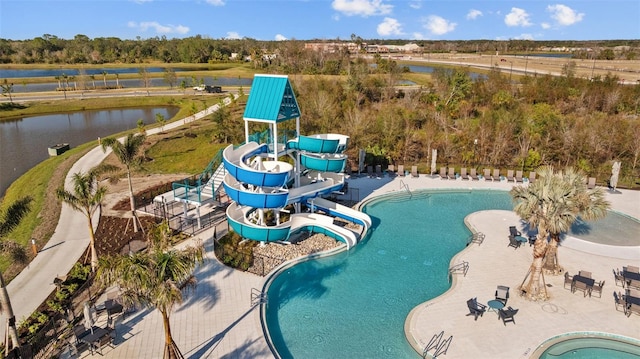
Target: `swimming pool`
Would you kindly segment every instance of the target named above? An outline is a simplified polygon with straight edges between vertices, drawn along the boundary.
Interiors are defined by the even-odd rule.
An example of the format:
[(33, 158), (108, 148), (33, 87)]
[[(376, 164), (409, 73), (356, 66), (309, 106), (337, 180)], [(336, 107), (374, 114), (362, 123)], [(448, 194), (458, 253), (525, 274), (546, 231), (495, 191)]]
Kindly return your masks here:
[[(578, 359), (598, 359), (602, 358), (613, 359), (635, 359), (640, 358), (640, 341), (631, 338), (621, 337), (603, 333), (573, 333), (552, 338), (543, 343), (533, 354), (531, 358), (548, 359), (561, 359), (565, 358)], [(538, 357), (537, 353), (544, 350)]]
[(272, 345), (282, 358), (419, 358), (407, 341), (404, 332), (404, 323), (407, 315), (414, 307), (445, 292), (450, 286), (447, 274), (451, 258), (465, 247), (469, 231), (464, 224), (464, 218), (470, 213), (487, 209), (513, 209), (509, 192), (487, 190), (453, 191), (416, 191), (410, 199), (405, 195), (384, 197), (367, 203), (363, 209), (373, 220), (372, 230), (363, 242), (348, 252), (300, 263), (285, 269), (274, 278), (267, 289), (268, 301), (264, 308), (264, 319)]

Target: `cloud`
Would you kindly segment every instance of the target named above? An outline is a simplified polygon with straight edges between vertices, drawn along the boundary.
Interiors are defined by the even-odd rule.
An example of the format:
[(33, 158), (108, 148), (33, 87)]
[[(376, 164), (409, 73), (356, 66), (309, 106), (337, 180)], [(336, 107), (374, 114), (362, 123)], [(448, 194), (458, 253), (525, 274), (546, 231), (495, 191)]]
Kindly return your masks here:
[(504, 21), (506, 25), (511, 27), (516, 26), (521, 26), (524, 27), (533, 25), (529, 20), (529, 14), (524, 10), (519, 8), (513, 7), (510, 13), (506, 15)]
[(541, 22), (541, 27), (546, 30), (547, 29), (551, 28), (551, 24), (544, 22), (542, 24)]
[(132, 28), (136, 28), (141, 31), (145, 32), (150, 29), (154, 29), (156, 33), (161, 34), (185, 34), (190, 31), (189, 27), (181, 25), (162, 25), (157, 22), (153, 21), (149, 22), (142, 22), (138, 23), (133, 21), (128, 22), (128, 26)]
[(409, 6), (414, 9), (419, 9), (423, 6), (422, 5), (421, 1), (413, 1), (409, 3)]
[(275, 36), (275, 40), (278, 41), (284, 41), (288, 40), (285, 36), (280, 34), (276, 34)]
[(223, 6), (225, 5), (225, 1), (223, 0), (206, 0), (206, 4), (207, 3), (214, 6)]
[(132, 0), (134, 3), (141, 4), (148, 2), (152, 2), (154, 0)]
[(365, 17), (379, 15), (390, 14), (394, 6), (382, 3), (382, 0), (334, 0), (332, 3), (332, 8), (341, 13), (348, 16), (360, 16)]
[(415, 33), (412, 33), (412, 39), (417, 40), (421, 40), (425, 39), (422, 33), (417, 32), (413, 32)]
[(456, 23), (449, 22), (449, 21), (439, 16), (433, 15), (428, 16), (424, 25), (422, 26), (435, 35), (441, 35), (445, 34), (454, 30), (457, 25)]
[(397, 20), (393, 18), (385, 17), (383, 21), (377, 27), (377, 31), (378, 35), (382, 36), (399, 35), (403, 34), (402, 30), (402, 26)]
[(467, 13), (466, 18), (470, 20), (474, 20), (480, 16), (483, 16), (483, 14), (480, 10), (472, 9)]
[(547, 6), (546, 10), (551, 13), (551, 18), (555, 20), (559, 26), (567, 26), (572, 25), (582, 20), (585, 14), (583, 13), (576, 13), (576, 11), (572, 9), (567, 6), (560, 4), (556, 4)]
[(228, 32), (227, 33), (227, 37), (226, 35), (225, 39), (242, 39), (242, 37), (238, 32), (230, 31)]
[(519, 40), (534, 40), (534, 36), (532, 34), (524, 33), (520, 35), (515, 37), (514, 39)]

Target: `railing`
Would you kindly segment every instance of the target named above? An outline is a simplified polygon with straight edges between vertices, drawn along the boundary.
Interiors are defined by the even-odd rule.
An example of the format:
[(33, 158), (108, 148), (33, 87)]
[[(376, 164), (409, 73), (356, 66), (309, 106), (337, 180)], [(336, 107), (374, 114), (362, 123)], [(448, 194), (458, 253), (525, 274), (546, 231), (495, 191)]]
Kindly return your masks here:
[(478, 245), (482, 244), (485, 238), (485, 236), (484, 234), (480, 232), (476, 232), (469, 236), (467, 240), (467, 246), (471, 244), (472, 243), (478, 243)]
[(411, 199), (412, 196), (412, 193), (407, 183), (403, 182), (403, 180), (400, 180), (400, 187), (401, 191), (403, 189), (407, 192), (409, 193)]
[[(216, 154), (202, 173), (197, 178), (191, 177), (186, 178), (180, 181), (172, 182), (172, 188), (175, 198), (186, 200), (191, 200), (199, 202), (202, 202), (201, 196), (202, 186), (206, 184), (216, 173), (222, 162), (222, 156), (223, 148), (216, 153)], [(212, 188), (212, 192), (215, 192), (216, 188)], [(192, 198), (195, 194), (196, 199)]]
[[(441, 355), (445, 355), (452, 341), (453, 335), (443, 341), (444, 331), (441, 331), (440, 333), (433, 336), (423, 351), (422, 357), (425, 358), (429, 355), (433, 358), (436, 358)], [(430, 350), (434, 350), (433, 354), (428, 354)]]
[(454, 274), (463, 273), (463, 276), (465, 276), (465, 278), (469, 268), (469, 263), (465, 261), (462, 262), (453, 266), (449, 268), (449, 275)]
[(251, 288), (251, 307), (253, 307), (259, 304), (267, 303), (268, 299), (267, 294), (263, 292), (256, 288)]

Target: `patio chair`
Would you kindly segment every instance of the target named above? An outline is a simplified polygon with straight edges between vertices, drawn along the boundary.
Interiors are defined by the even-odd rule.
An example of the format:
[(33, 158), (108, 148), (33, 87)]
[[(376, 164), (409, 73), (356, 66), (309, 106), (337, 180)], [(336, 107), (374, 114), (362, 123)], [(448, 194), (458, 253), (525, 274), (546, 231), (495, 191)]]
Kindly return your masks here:
[(619, 306), (622, 306), (623, 310), (623, 311), (626, 315), (626, 305), (622, 299), (622, 295), (618, 292), (616, 292), (614, 291), (613, 293), (615, 308), (617, 311)]
[(419, 172), (418, 174), (417, 165), (416, 167), (415, 165), (411, 167), (411, 176), (414, 177), (419, 177)]
[(479, 180), (479, 177), (476, 171), (476, 168), (471, 168), (470, 171), (470, 178), (473, 180)]
[(383, 177), (382, 169), (381, 165), (376, 165), (375, 167), (375, 171), (376, 177), (381, 178)]
[(486, 310), (486, 305), (481, 304), (477, 302), (477, 298), (472, 298), (467, 301), (467, 305), (470, 312), (466, 315), (468, 316), (472, 315), (474, 316), (474, 320), (477, 320), (478, 316), (482, 316)]
[(112, 347), (113, 338), (112, 338), (110, 333), (108, 333), (99, 338), (99, 339), (96, 343), (96, 348), (99, 354), (104, 355), (102, 351), (103, 347), (108, 346)]
[(501, 302), (502, 302), (505, 306), (507, 302), (509, 297), (509, 287), (500, 285), (498, 285), (495, 294), (495, 299)]
[(566, 290), (566, 285), (569, 284), (570, 288), (568, 289), (571, 289), (573, 282), (573, 276), (572, 276), (567, 272), (565, 272), (564, 277), (564, 287)]
[(461, 168), (461, 172), (460, 177), (461, 175), (462, 180), (467, 180), (469, 179), (469, 175), (467, 173), (467, 168), (463, 168), (465, 167)]
[(449, 167), (447, 175), (448, 179), (456, 179), (455, 172), (455, 168), (453, 167)]
[(624, 287), (625, 283), (625, 280), (623, 276), (620, 272), (620, 271), (616, 269), (612, 269), (612, 271), (614, 275), (615, 284), (617, 285), (620, 284), (620, 286)]
[(489, 169), (484, 169), (483, 172), (483, 176), (486, 181), (490, 181), (492, 180), (491, 175), (491, 170)]
[(441, 167), (440, 170), (439, 175), (441, 179), (446, 179), (447, 177), (446, 171), (446, 167)]
[(368, 167), (367, 165), (367, 174), (369, 177), (373, 177), (374, 173), (373, 172), (373, 166), (369, 165)]
[(530, 235), (528, 239), (528, 244), (529, 242), (530, 247), (534, 245), (535, 245), (536, 239), (537, 241), (537, 236), (535, 235)]
[(523, 171), (518, 170), (515, 174), (515, 182), (518, 183), (522, 183), (523, 181)]
[(536, 179), (536, 173), (535, 171), (531, 171), (528, 178), (528, 182), (530, 183), (534, 183)]
[(506, 308), (508, 309), (501, 309), (498, 311), (499, 317), (500, 320), (501, 318), (505, 327), (507, 322), (513, 322), (515, 325), (515, 316), (519, 310), (520, 309), (515, 309), (511, 307)]
[(400, 176), (404, 177), (405, 175), (404, 165), (398, 165), (398, 170), (397, 174)]
[(605, 280), (603, 280), (593, 286), (590, 292), (590, 296), (591, 295), (595, 292), (596, 292), (599, 294), (599, 298), (601, 298), (602, 294), (602, 290), (605, 283)]
[(507, 173), (507, 175), (506, 177), (508, 183), (510, 181), (515, 182), (514, 171), (515, 170), (508, 170)]
[(583, 277), (590, 278), (591, 278), (592, 273), (588, 271), (584, 271), (580, 270), (578, 274)]
[(596, 186), (596, 178), (594, 177), (590, 177), (588, 178), (587, 187), (589, 189), (594, 189)]
[(640, 315), (640, 305), (633, 303), (632, 303), (628, 306), (626, 314), (628, 318), (632, 313), (634, 313)]
[(516, 236), (521, 236), (521, 232), (517, 230), (516, 226), (511, 226), (509, 227), (510, 235), (515, 237)]
[(515, 237), (510, 235), (509, 238), (509, 242), (508, 247), (514, 247), (514, 249), (516, 249), (520, 247), (520, 246), (523, 242), (518, 241)]
[(389, 164), (387, 170), (387, 174), (388, 172), (389, 176), (391, 176), (395, 175), (395, 166), (393, 164)]
[(500, 175), (500, 170), (498, 169), (494, 169), (492, 174), (491, 176), (493, 181), (499, 181), (501, 180)]
[(634, 273), (640, 273), (640, 268), (636, 266), (628, 266), (624, 268), (627, 272)]

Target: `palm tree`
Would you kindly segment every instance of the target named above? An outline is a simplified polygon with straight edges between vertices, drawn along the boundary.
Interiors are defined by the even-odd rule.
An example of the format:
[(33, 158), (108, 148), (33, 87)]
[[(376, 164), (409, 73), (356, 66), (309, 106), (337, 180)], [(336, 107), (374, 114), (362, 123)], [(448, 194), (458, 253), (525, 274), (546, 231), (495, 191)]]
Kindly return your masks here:
[(98, 263), (98, 258), (95, 246), (95, 234), (93, 228), (93, 216), (96, 211), (101, 205), (107, 189), (98, 184), (98, 177), (104, 173), (116, 171), (117, 167), (109, 165), (99, 165), (101, 166), (95, 167), (85, 174), (77, 173), (73, 174), (73, 191), (68, 191), (61, 187), (57, 189), (56, 196), (62, 201), (68, 204), (75, 210), (81, 212), (87, 217), (90, 236), (91, 268), (95, 273)]
[[(530, 270), (531, 276), (526, 286), (522, 288), (528, 298), (535, 300), (539, 299), (546, 300), (548, 296), (540, 290), (540, 280), (545, 256), (550, 255), (554, 257), (552, 261), (557, 267), (557, 246), (561, 233), (568, 231), (573, 223), (580, 217), (587, 219), (603, 218), (609, 205), (604, 199), (604, 194), (601, 189), (588, 190), (584, 182), (584, 176), (571, 169), (555, 172), (551, 166), (543, 166), (536, 171), (540, 177), (527, 186), (515, 186), (510, 192), (514, 202), (514, 211), (533, 228), (538, 228), (538, 233), (533, 252), (533, 259)], [(546, 239), (550, 234), (551, 242)], [(558, 266), (555, 271), (562, 270)]]
[(114, 138), (107, 138), (102, 141), (102, 147), (105, 152), (109, 148), (111, 148), (114, 154), (118, 159), (126, 168), (127, 177), (130, 195), (130, 202), (134, 232), (138, 232), (138, 221), (135, 210), (135, 201), (131, 177), (131, 167), (139, 163), (141, 158), (139, 154), (146, 137), (144, 134), (136, 134), (130, 133), (125, 139), (123, 143)]
[[(26, 262), (27, 258), (24, 248), (15, 242), (5, 239), (6, 235), (18, 226), (20, 222), (29, 211), (32, 197), (25, 197), (11, 204), (4, 213), (0, 214), (0, 238), (3, 238), (0, 242), (0, 251), (9, 254), (12, 260), (22, 262)], [(0, 273), (0, 309), (5, 313), (8, 323), (8, 333), (13, 348), (19, 348), (20, 344), (17, 331), (16, 320), (8, 292), (6, 288), (2, 273)]]
[(107, 88), (107, 87), (106, 79), (107, 73), (108, 72), (103, 70), (101, 74), (103, 75), (103, 81), (105, 89)]
[(128, 255), (101, 257), (98, 279), (103, 286), (117, 285), (123, 292), (123, 301), (126, 306), (143, 305), (160, 310), (162, 316), (165, 335), (164, 359), (184, 358), (173, 339), (170, 324), (170, 315), (175, 305), (181, 303), (183, 291), (194, 287), (196, 283), (193, 273), (197, 264), (202, 262), (204, 251), (201, 243), (179, 250), (169, 248), (172, 237), (171, 230), (166, 222), (156, 226), (149, 236), (150, 250)]

